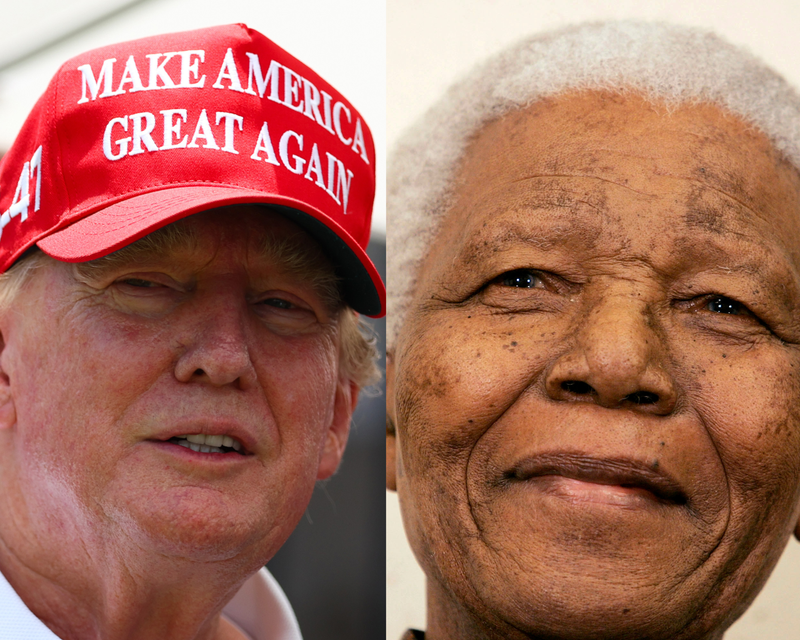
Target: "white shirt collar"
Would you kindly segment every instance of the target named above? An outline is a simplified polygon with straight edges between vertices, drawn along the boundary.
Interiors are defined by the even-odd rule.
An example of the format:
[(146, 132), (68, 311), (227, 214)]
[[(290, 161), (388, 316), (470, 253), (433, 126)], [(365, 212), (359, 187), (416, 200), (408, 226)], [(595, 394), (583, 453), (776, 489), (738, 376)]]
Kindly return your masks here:
[[(247, 580), (236, 595), (223, 610), (223, 615), (245, 633), (253, 640), (302, 640), (298, 624), (287, 598), (271, 574), (264, 568)], [(58, 640), (57, 636), (36, 617), (30, 611), (0, 572), (0, 639), (5, 640)]]

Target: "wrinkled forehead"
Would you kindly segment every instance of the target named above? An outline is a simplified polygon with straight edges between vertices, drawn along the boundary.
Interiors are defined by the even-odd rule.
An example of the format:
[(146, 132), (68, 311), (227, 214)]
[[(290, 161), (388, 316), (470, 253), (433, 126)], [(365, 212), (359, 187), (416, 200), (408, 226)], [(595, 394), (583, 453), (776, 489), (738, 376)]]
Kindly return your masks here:
[[(450, 210), (445, 216), (438, 238), (431, 244), (426, 269), (433, 269), (436, 263), (452, 263), (464, 251), (478, 256), (491, 254), (499, 238), (512, 234), (536, 239), (540, 226), (546, 224), (553, 230), (539, 241), (552, 243), (572, 234), (586, 239), (597, 233), (623, 229), (635, 240), (638, 235), (650, 233), (655, 223), (673, 230), (676, 225), (734, 239), (744, 232), (779, 244), (795, 267), (800, 266), (800, 177), (796, 169), (782, 157), (765, 135), (714, 104), (665, 105), (636, 95), (592, 91), (564, 94), (507, 114), (483, 127), (469, 142), (455, 177)], [(636, 209), (636, 217), (620, 215), (623, 206)]]

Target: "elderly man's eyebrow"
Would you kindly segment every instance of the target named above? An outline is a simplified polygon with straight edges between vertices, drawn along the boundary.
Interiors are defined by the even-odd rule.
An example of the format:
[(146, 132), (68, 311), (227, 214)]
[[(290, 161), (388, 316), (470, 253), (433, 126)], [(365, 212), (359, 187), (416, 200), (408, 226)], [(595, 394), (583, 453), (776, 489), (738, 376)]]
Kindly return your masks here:
[(467, 238), (461, 255), (466, 259), (473, 260), (485, 258), (514, 246), (522, 245), (535, 247), (542, 250), (548, 250), (577, 238), (593, 239), (599, 231), (595, 226), (587, 223), (584, 217), (575, 216), (575, 209), (566, 210), (564, 215), (556, 215), (541, 216), (543, 206), (523, 206), (518, 211), (537, 215), (534, 220), (505, 220), (481, 229)]
[[(697, 232), (675, 244), (669, 253), (670, 260), (657, 269), (664, 281), (672, 280), (677, 272), (685, 273), (687, 269), (697, 269), (745, 277), (763, 284), (761, 294), (780, 299), (783, 305), (794, 308), (800, 305), (800, 272), (790, 259), (779, 251), (729, 227), (721, 234), (718, 228), (709, 228), (705, 225), (694, 225)], [(543, 207), (526, 206), (517, 208), (519, 212), (536, 211), (536, 218), (501, 220), (494, 224), (483, 227), (468, 235), (459, 254), (459, 260), (472, 263), (486, 260), (495, 255), (524, 246), (547, 251), (576, 242), (591, 244), (601, 230), (600, 225), (593, 224), (584, 216), (576, 216), (574, 210), (560, 214), (549, 206), (547, 215), (541, 215)], [(630, 259), (652, 263), (653, 255), (630, 255)], [(742, 242), (750, 246), (747, 256), (740, 251)], [(733, 253), (729, 242), (735, 243), (740, 249)]]
[(145, 263), (163, 255), (183, 250), (190, 250), (197, 247), (198, 237), (196, 232), (193, 228), (179, 221), (157, 230), (130, 244), (106, 256), (88, 261), (75, 264), (78, 275), (87, 278), (98, 278), (123, 265), (140, 262)]
[[(684, 266), (689, 265), (695, 269), (748, 278), (753, 281), (755, 287), (758, 283), (760, 293), (780, 300), (787, 308), (794, 309), (800, 305), (800, 272), (792, 260), (779, 249), (748, 238), (743, 234), (731, 234), (727, 237), (719, 235), (712, 231), (705, 231), (697, 234), (690, 242), (684, 241), (675, 243), (671, 248), (671, 253), (678, 258)], [(730, 249), (723, 246), (730, 240), (740, 247), (743, 243), (749, 247), (746, 253), (739, 251), (735, 257), (731, 258)]]

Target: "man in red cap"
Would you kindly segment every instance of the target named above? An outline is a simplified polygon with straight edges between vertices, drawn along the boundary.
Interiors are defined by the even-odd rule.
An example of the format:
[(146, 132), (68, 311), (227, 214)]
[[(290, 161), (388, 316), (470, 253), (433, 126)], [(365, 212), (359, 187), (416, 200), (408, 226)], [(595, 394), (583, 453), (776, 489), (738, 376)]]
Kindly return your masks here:
[(357, 313), (376, 317), (384, 314), (385, 288), (366, 253), (375, 187), (375, 153), (370, 131), (356, 109), (321, 77), (260, 34), (241, 24), (137, 40), (88, 52), (62, 65), (0, 166), (0, 479), (0, 633), (1, 638), (296, 639), (300, 634), (286, 598), (262, 567), (289, 536), (308, 503), (315, 481), (332, 475), (341, 459), (359, 389), (374, 378), (375, 347), (360, 333)]

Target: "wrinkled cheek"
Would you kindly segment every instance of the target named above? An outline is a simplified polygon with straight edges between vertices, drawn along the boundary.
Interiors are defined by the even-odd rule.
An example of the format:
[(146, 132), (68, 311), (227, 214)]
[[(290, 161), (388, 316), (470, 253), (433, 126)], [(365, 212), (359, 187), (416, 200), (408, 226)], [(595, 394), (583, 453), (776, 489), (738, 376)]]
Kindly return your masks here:
[[(103, 452), (95, 451), (93, 456), (91, 443), (60, 437), (56, 434), (36, 430), (34, 426), (29, 426), (23, 437), (17, 439), (15, 456), (18, 467), (18, 481), (22, 491), (21, 496), (24, 504), (25, 518), (30, 524), (30, 530), (38, 532), (49, 540), (57, 539), (66, 541), (72, 538), (86, 540), (90, 534), (92, 521), (104, 515), (97, 500), (98, 490), (108, 480), (103, 465), (107, 457)], [(52, 416), (51, 420), (57, 420), (59, 416)]]
[(731, 512), (724, 548), (729, 549), (729, 567), (748, 566), (748, 571), (739, 571), (740, 579), (757, 580), (776, 560), (797, 519), (800, 496), (800, 384), (796, 372), (799, 366), (790, 355), (758, 346), (746, 353), (710, 360), (704, 366), (704, 375), (697, 377), (697, 405), (702, 407), (706, 425), (724, 467), (730, 494)]
[[(552, 345), (527, 331), (516, 328), (513, 323), (503, 321), (487, 323), (478, 318), (449, 321), (445, 318), (432, 321), (416, 334), (419, 338), (407, 340), (397, 358), (396, 405), (399, 427), (413, 443), (424, 443), (425, 447), (413, 446), (405, 451), (407, 468), (428, 468), (431, 464), (448, 463), (472, 448), (477, 440), (516, 400), (523, 393), (538, 382), (547, 362), (546, 354), (552, 351)], [(418, 449), (421, 460), (416, 459)]]
[(483, 544), (468, 493), (467, 473), (470, 457), (481, 438), (528, 387), (538, 379), (545, 361), (535, 355), (543, 351), (541, 343), (503, 322), (502, 328), (481, 328), (479, 322), (436, 320), (425, 323), (424, 330), (402, 343), (396, 354), (395, 405), (397, 413), (399, 455), (398, 492), (411, 545), (429, 576), (445, 572), (464, 573), (463, 557), (476, 554), (476, 548)]
[(725, 370), (701, 381), (703, 398), (713, 407), (708, 413), (709, 430), (718, 448), (730, 480), (745, 500), (770, 492), (796, 501), (800, 487), (800, 382), (792, 367), (781, 359), (768, 360), (757, 366), (737, 373), (735, 363), (731, 366), (732, 374)]
[[(55, 348), (44, 353), (39, 349), (25, 355), (24, 366), (17, 366), (14, 382), (14, 399), (17, 418), (14, 437), (15, 457), (21, 485), (31, 489), (23, 493), (33, 516), (56, 522), (59, 518), (77, 521), (92, 508), (99, 509), (96, 503), (97, 489), (107, 480), (109, 460), (108, 441), (113, 440), (113, 435), (98, 431), (98, 425), (108, 424), (111, 415), (108, 401), (116, 396), (112, 393), (98, 394), (92, 389), (95, 382), (118, 378), (112, 371), (98, 372), (96, 376), (89, 376), (76, 365), (58, 359), (56, 353), (66, 353)], [(58, 527), (68, 528), (63, 522)]]

